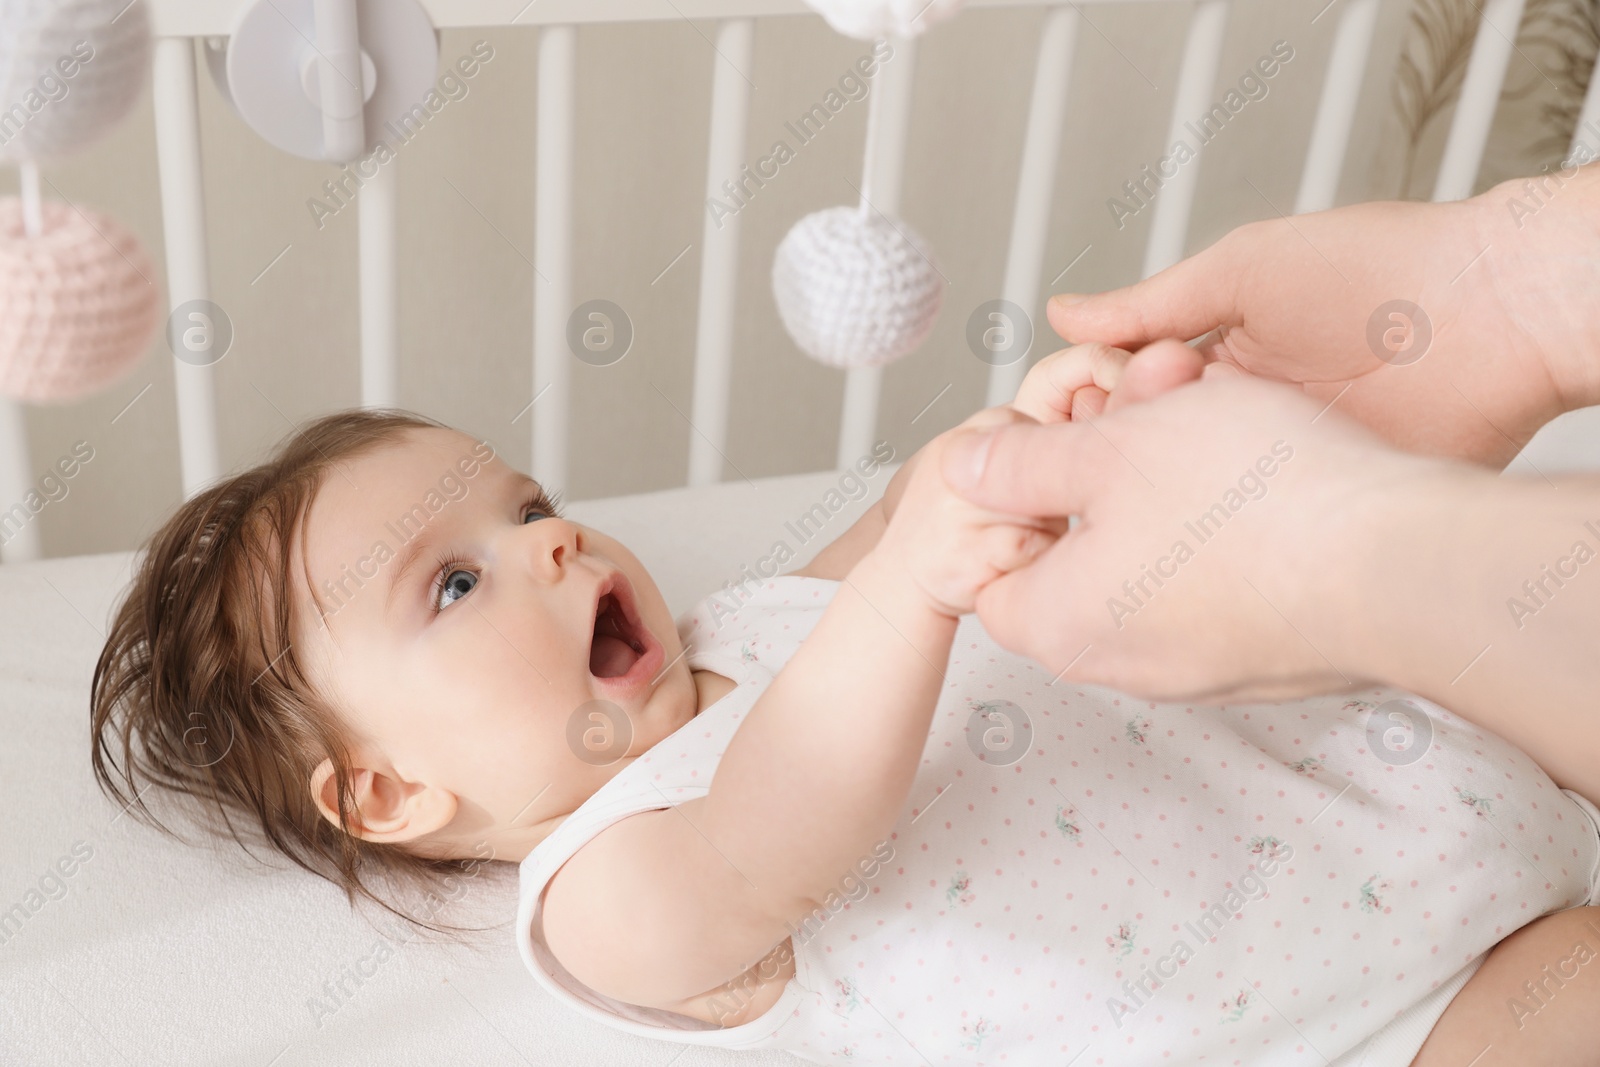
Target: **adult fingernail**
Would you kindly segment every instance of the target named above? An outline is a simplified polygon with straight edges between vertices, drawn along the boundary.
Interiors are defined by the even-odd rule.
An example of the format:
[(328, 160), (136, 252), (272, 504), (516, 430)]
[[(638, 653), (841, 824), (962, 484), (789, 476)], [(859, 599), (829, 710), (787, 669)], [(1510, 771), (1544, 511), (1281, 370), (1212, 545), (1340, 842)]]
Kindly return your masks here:
[(949, 442), (942, 463), (942, 472), (948, 485), (958, 490), (970, 490), (976, 488), (981, 481), (995, 434), (993, 430), (976, 430), (956, 435)]
[(1063, 293), (1052, 296), (1049, 302), (1060, 308), (1065, 308), (1083, 301), (1088, 298), (1088, 294), (1081, 294)]

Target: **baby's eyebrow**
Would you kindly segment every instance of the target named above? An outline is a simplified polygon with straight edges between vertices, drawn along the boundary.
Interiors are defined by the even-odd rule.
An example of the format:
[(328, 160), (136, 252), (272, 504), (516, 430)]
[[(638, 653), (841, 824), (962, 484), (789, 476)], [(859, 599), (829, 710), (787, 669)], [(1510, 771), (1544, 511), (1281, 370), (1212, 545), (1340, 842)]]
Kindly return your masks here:
[[(386, 592), (384, 613), (386, 618), (392, 613), (394, 598), (398, 590), (404, 587), (411, 568), (421, 558), (424, 548), (430, 543), (428, 535), (434, 524), (430, 522), (408, 544), (392, 574)], [(509, 467), (502, 467), (498, 479), (504, 493), (521, 492), (526, 486), (543, 487), (530, 476)], [(449, 506), (439, 514), (447, 514)]]
[(426, 537), (426, 529), (417, 535), (409, 544), (398, 565), (394, 570), (387, 589), (385, 603), (385, 617), (391, 614), (394, 597), (398, 589), (402, 587), (413, 564), (420, 558)]

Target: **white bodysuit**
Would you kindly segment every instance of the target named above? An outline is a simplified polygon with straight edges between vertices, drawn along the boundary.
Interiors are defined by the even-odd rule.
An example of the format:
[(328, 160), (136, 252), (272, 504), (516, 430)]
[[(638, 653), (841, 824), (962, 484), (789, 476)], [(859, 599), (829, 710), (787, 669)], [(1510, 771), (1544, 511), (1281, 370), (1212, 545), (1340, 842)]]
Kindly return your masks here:
[(575, 811), (521, 863), (518, 936), (523, 958), (542, 986), (580, 1012), (623, 1030), (675, 1042), (733, 1048), (782, 1048), (815, 1063), (928, 1064), (1288, 1064), (1397, 1067), (1408, 1065), (1439, 1015), (1496, 942), (1543, 914), (1600, 899), (1600, 811), (1552, 782), (1523, 752), (1417, 697), (1396, 716), (1396, 690), (1221, 709), (1154, 703), (1063, 681), (993, 643), (974, 615), (962, 619), (915, 783), (891, 835), (841, 880), (822, 911), (790, 928), (797, 968), (777, 1003), (755, 1020), (724, 1029), (675, 1013), (619, 1003), (581, 985), (547, 952), (536, 919), (548, 879), (587, 841), (619, 818), (705, 795), (732, 732), (818, 620), (840, 583), (785, 575), (764, 583), (732, 611), (730, 593), (708, 598), (676, 621), (692, 667), (726, 675), (739, 686), (626, 767)]

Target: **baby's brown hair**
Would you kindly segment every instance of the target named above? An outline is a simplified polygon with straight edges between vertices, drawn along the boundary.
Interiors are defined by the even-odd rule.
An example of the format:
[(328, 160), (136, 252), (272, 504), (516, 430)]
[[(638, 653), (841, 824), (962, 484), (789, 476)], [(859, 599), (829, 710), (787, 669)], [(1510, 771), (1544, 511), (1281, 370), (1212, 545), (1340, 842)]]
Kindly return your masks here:
[[(344, 889), (353, 906), (359, 895), (416, 925), (437, 931), (447, 929), (397, 909), (374, 891), (374, 872), (394, 883), (426, 887), (428, 901), (439, 902), (435, 889), (485, 861), (431, 858), (392, 844), (367, 842), (348, 831), (354, 796), (341, 720), (309, 680), (291, 639), (293, 606), (290, 545), (299, 536), (304, 560), (304, 516), (332, 466), (396, 441), (405, 431), (448, 426), (399, 409), (350, 409), (315, 419), (288, 436), (266, 461), (208, 487), (181, 505), (147, 542), (96, 664), (91, 687), (92, 761), (97, 782), (108, 797), (151, 826), (178, 836), (147, 807), (142, 797), (152, 785), (198, 798), (247, 852), (251, 837)], [(340, 825), (336, 828), (319, 812), (310, 790), (311, 772), (326, 758), (334, 768)]]

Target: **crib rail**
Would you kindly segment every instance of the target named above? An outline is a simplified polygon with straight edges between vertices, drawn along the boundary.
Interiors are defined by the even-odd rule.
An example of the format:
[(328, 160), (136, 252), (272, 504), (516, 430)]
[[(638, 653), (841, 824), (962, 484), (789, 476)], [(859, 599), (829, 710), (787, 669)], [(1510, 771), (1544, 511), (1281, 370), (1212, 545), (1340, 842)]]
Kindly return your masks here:
[[(815, 14), (804, 0), (662, 0), (425, 0), (421, 0), (436, 28), (488, 28), (509, 26), (578, 25), (620, 22), (678, 21), (682, 19), (724, 19)], [(151, 4), (152, 31), (159, 36), (191, 36), (225, 35), (230, 32), (238, 5), (231, 0), (145, 0)], [(1057, 6), (1063, 0), (967, 0), (966, 8)], [(1074, 0), (1081, 5), (1171, 2), (1167, 0)]]
[[(691, 19), (717, 19), (706, 188), (714, 196), (743, 158), (753, 36), (759, 18), (810, 13), (801, 0), (538, 0), (519, 10), (507, 0), (423, 0), (437, 27), (540, 26), (537, 116), (533, 341), (534, 405), (529, 418), (535, 473), (556, 484), (566, 484), (569, 387), (565, 321), (571, 309), (575, 28), (589, 23)], [(196, 89), (196, 40), (229, 32), (237, 5), (219, 0), (148, 0), (155, 34), (154, 95), (170, 307), (210, 296)], [(1038, 44), (1001, 296), (1024, 309), (1037, 306), (1071, 68), (1081, 19), (1080, 4), (1054, 0), (970, 0), (970, 7), (1050, 6)], [(723, 477), (740, 247), (738, 215), (704, 227), (687, 482), (697, 486)], [(1335, 202), (1380, 0), (1333, 0), (1317, 16), (1338, 24), (1293, 210), (1321, 210)], [(364, 187), (358, 202), (362, 405), (391, 405), (398, 395), (394, 165)], [(1434, 199), (1466, 197), (1478, 172), (1524, 0), (1488, 0), (1451, 129)], [(870, 99), (866, 180), (880, 211), (897, 209), (917, 42), (900, 40)], [(221, 474), (213, 368), (175, 361), (183, 492), (190, 497)], [(1170, 144), (1186, 119), (1204, 111), (1213, 100), (1229, 14), (1229, 0), (1194, 0), (1172, 107)], [(1153, 216), (1142, 270), (1147, 276), (1177, 261), (1184, 252), (1201, 158), (1164, 184)], [(871, 369), (848, 372), (838, 445), (839, 465), (867, 450), (876, 423), (881, 374)], [(991, 405), (1013, 396), (1029, 360), (992, 367), (987, 393)], [(5, 549), (6, 560), (33, 558), (39, 550), (31, 524)], [(18, 440), (20, 412), (0, 405), (0, 446)], [(26, 485), (26, 463), (0, 466), (0, 500), (15, 498), (5, 479)], [(1600, 97), (1592, 92), (1586, 115), (1600, 109)], [(1138, 3), (1146, 0), (1090, 0), (1096, 3)]]

